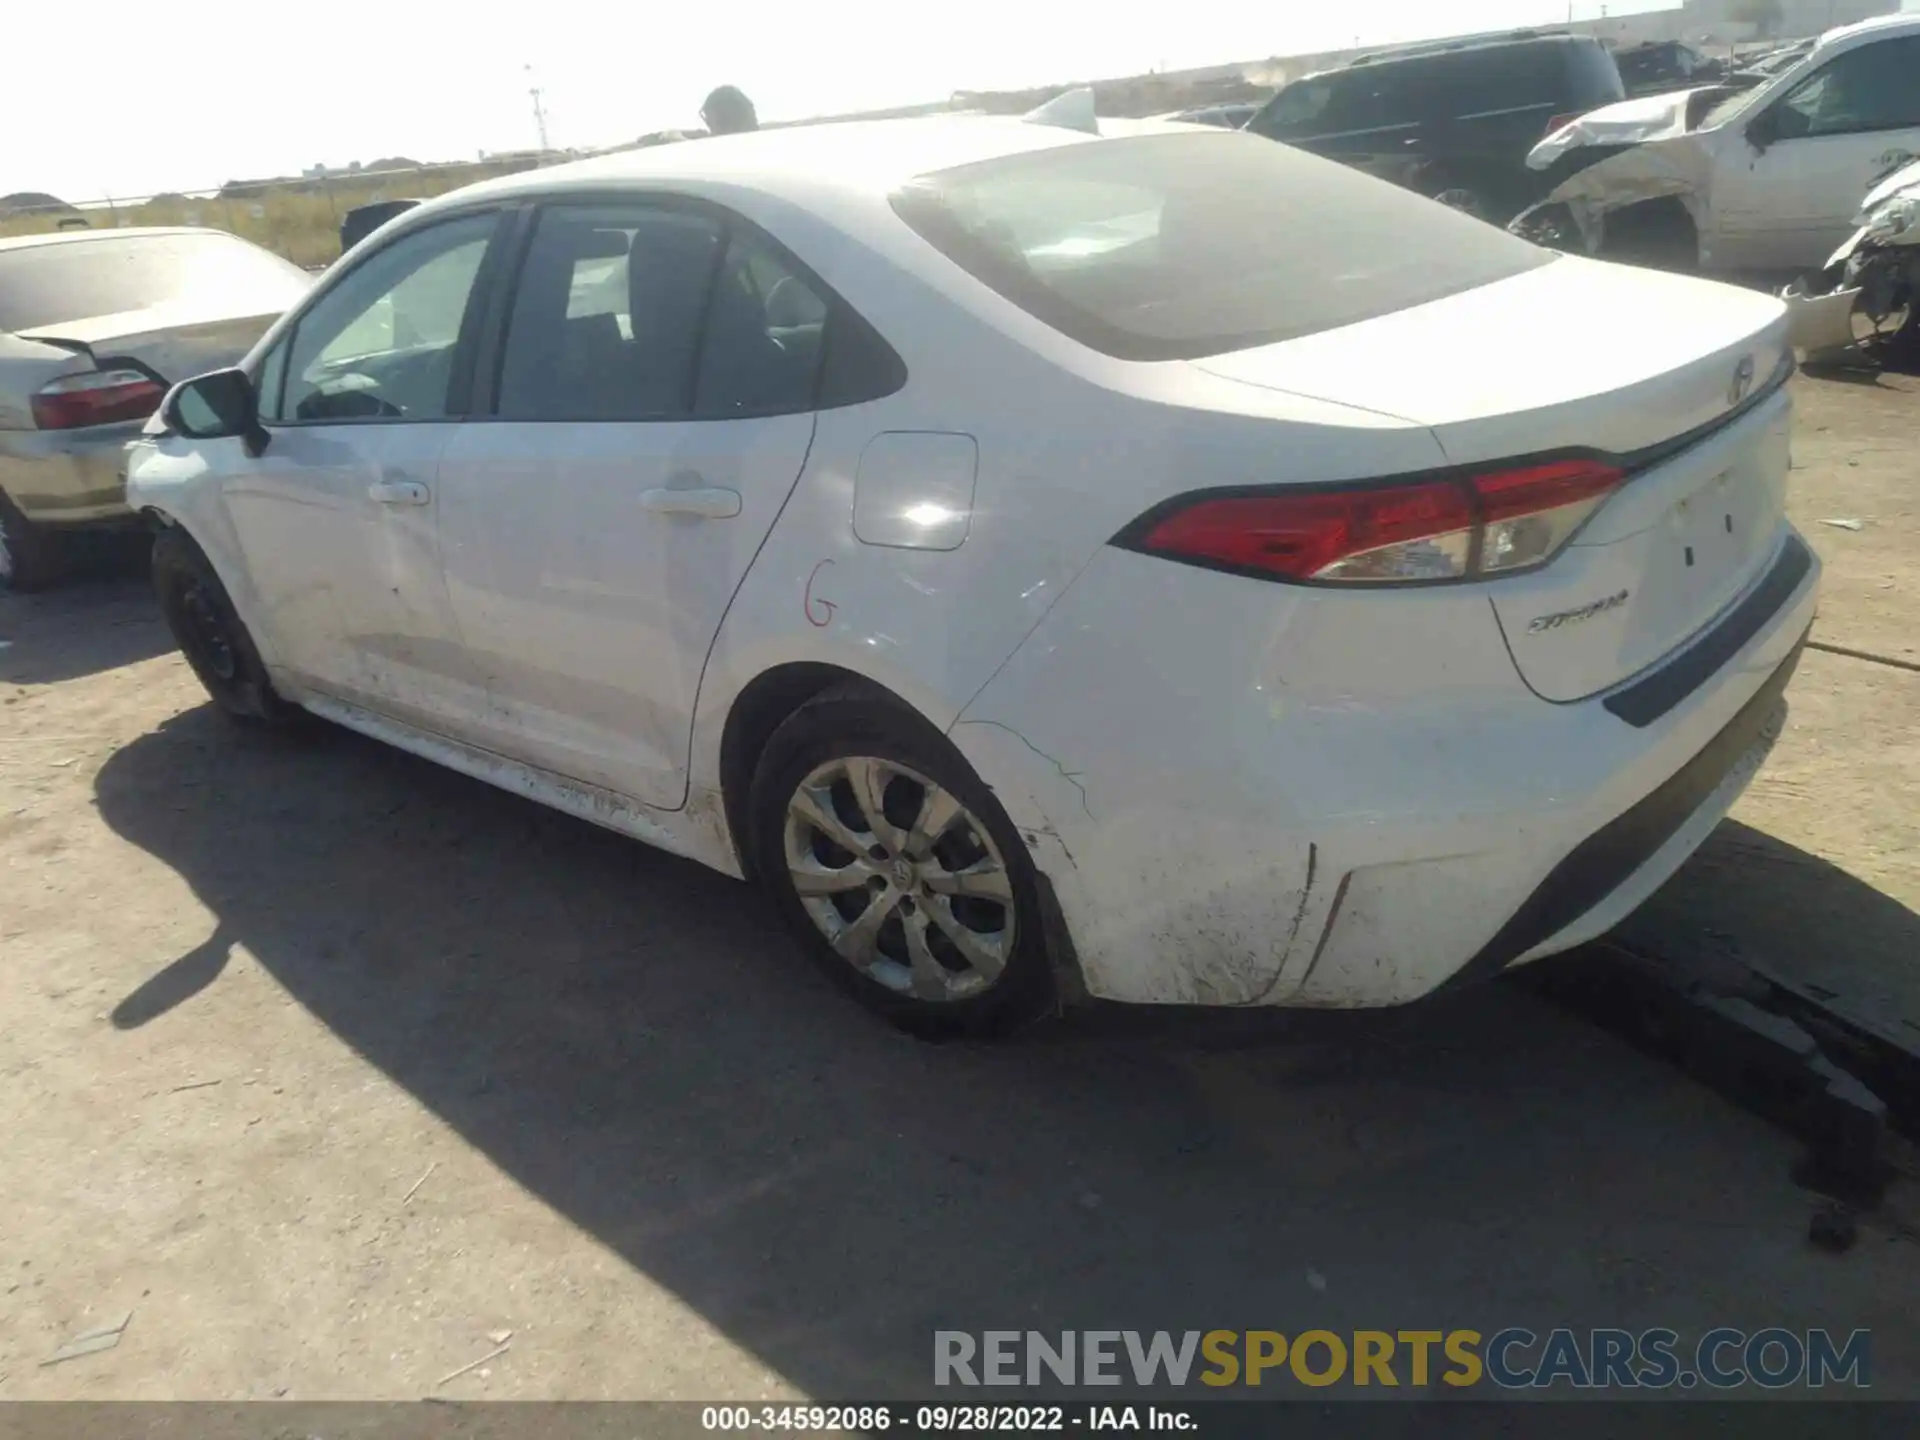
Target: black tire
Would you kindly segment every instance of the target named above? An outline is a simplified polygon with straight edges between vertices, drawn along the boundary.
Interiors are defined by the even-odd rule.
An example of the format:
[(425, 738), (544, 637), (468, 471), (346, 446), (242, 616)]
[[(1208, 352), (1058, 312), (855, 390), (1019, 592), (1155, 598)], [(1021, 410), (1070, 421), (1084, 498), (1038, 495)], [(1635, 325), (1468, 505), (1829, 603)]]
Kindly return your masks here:
[(0, 491), (0, 589), (28, 593), (45, 589), (63, 577), (67, 569), (64, 538), (58, 531), (36, 524), (23, 515), (4, 491)]
[[(750, 842), (757, 872), (800, 944), (834, 983), (893, 1024), (926, 1039), (1006, 1034), (1058, 1009), (1038, 885), (1025, 845), (992, 793), (945, 738), (896, 701), (861, 687), (832, 690), (801, 707), (774, 732), (758, 764), (749, 796)], [(789, 805), (811, 775), (848, 758), (871, 758), (914, 774), (891, 773), (881, 786), (883, 822), (904, 827), (919, 809), (916, 775), (947, 791), (964, 809), (926, 858), (926, 866), (946, 870), (976, 864), (1004, 871), (1012, 902), (961, 898), (934, 915), (944, 898), (929, 893), (910, 855), (907, 882), (900, 882), (891, 851), (863, 856), (834, 845), (822, 831), (812, 830), (812, 861), (830, 869), (858, 865), (893, 875), (868, 881), (879, 893), (853, 888), (815, 901), (853, 909), (839, 912), (850, 930), (869, 905), (889, 903), (893, 909), (874, 940), (882, 963), (861, 970), (834, 948), (798, 893), (788, 858)], [(899, 989), (908, 979), (906, 924), (916, 922), (958, 993), (937, 999)], [(976, 934), (1004, 936), (1005, 921), (1014, 928), (1003, 966), (990, 981), (969, 965), (945, 926), (963, 911)], [(833, 795), (848, 796), (843, 779), (833, 783)], [(982, 844), (974, 826), (983, 827), (992, 850)], [(875, 826), (861, 831), (851, 833), (877, 839)], [(835, 813), (842, 824), (859, 809)]]
[(250, 725), (283, 728), (295, 722), (302, 713), (275, 693), (257, 648), (214, 569), (198, 546), (180, 530), (169, 528), (158, 534), (153, 547), (152, 574), (159, 602), (178, 646), (216, 705), (230, 718)]

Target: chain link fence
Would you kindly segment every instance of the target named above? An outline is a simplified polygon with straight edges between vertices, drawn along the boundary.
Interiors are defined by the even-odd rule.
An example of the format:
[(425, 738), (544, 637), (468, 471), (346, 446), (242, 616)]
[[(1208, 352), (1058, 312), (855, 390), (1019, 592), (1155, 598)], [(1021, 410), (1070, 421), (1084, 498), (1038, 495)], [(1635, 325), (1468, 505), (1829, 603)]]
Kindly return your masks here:
[(340, 256), (340, 222), (356, 207), (384, 200), (427, 199), (480, 180), (567, 161), (571, 154), (501, 156), (473, 162), (330, 172), (295, 178), (229, 182), (221, 186), (143, 196), (71, 200), (36, 194), (0, 195), (0, 237), (85, 228), (100, 230), (138, 226), (208, 226), (237, 234), (309, 269), (322, 269)]

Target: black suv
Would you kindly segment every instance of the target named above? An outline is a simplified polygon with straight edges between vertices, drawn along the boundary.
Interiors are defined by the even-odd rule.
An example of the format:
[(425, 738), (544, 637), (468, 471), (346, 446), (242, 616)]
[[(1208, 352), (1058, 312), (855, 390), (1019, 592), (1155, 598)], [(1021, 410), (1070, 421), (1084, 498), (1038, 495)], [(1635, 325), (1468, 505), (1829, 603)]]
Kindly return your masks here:
[(1544, 196), (1547, 178), (1525, 168), (1525, 155), (1550, 131), (1578, 115), (1625, 98), (1623, 81), (1610, 50), (1591, 37), (1521, 31), (1508, 36), (1412, 46), (1362, 57), (1343, 68), (1309, 76), (1282, 88), (1245, 125), (1246, 130), (1347, 163), (1502, 224)]

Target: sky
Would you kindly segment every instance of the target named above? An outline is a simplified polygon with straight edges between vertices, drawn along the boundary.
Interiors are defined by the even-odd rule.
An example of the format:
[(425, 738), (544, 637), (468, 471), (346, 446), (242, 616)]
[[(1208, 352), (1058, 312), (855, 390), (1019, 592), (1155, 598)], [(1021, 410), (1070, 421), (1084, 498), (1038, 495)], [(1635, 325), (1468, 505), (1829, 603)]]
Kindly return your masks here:
[[(422, 161), (457, 160), (536, 144), (529, 85), (542, 88), (552, 144), (585, 149), (624, 142), (656, 129), (695, 125), (702, 97), (720, 82), (741, 85), (768, 120), (944, 99), (957, 89), (1005, 89), (1566, 20), (1567, 0), (1135, 0), (1129, 5), (1041, 0), (968, 0), (940, 7), (873, 0), (734, 0), (729, 4), (616, 4), (601, 0), (496, 0), (493, 6), (390, 0), (304, 5), (275, 0), (191, 0), (169, 8), (121, 0), (8, 6), (6, 79), (0, 93), (0, 194), (33, 189), (79, 203), (217, 186), (227, 181), (400, 156)], [(1659, 0), (1612, 0), (1610, 14), (1665, 8)], [(1599, 14), (1598, 0), (1574, 0), (1577, 19)]]

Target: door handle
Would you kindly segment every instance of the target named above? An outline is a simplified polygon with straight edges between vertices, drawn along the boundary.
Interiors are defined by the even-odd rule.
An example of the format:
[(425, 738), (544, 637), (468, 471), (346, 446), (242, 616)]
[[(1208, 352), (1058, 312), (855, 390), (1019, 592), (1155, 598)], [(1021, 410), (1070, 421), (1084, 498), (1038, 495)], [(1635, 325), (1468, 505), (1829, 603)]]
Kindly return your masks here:
[(693, 488), (655, 488), (644, 491), (639, 498), (642, 508), (653, 513), (686, 515), (707, 518), (731, 518), (741, 513), (741, 496), (734, 490), (716, 487)]
[(425, 506), (431, 499), (429, 488), (421, 482), (410, 480), (382, 480), (369, 484), (368, 496), (376, 502), (393, 506)]

